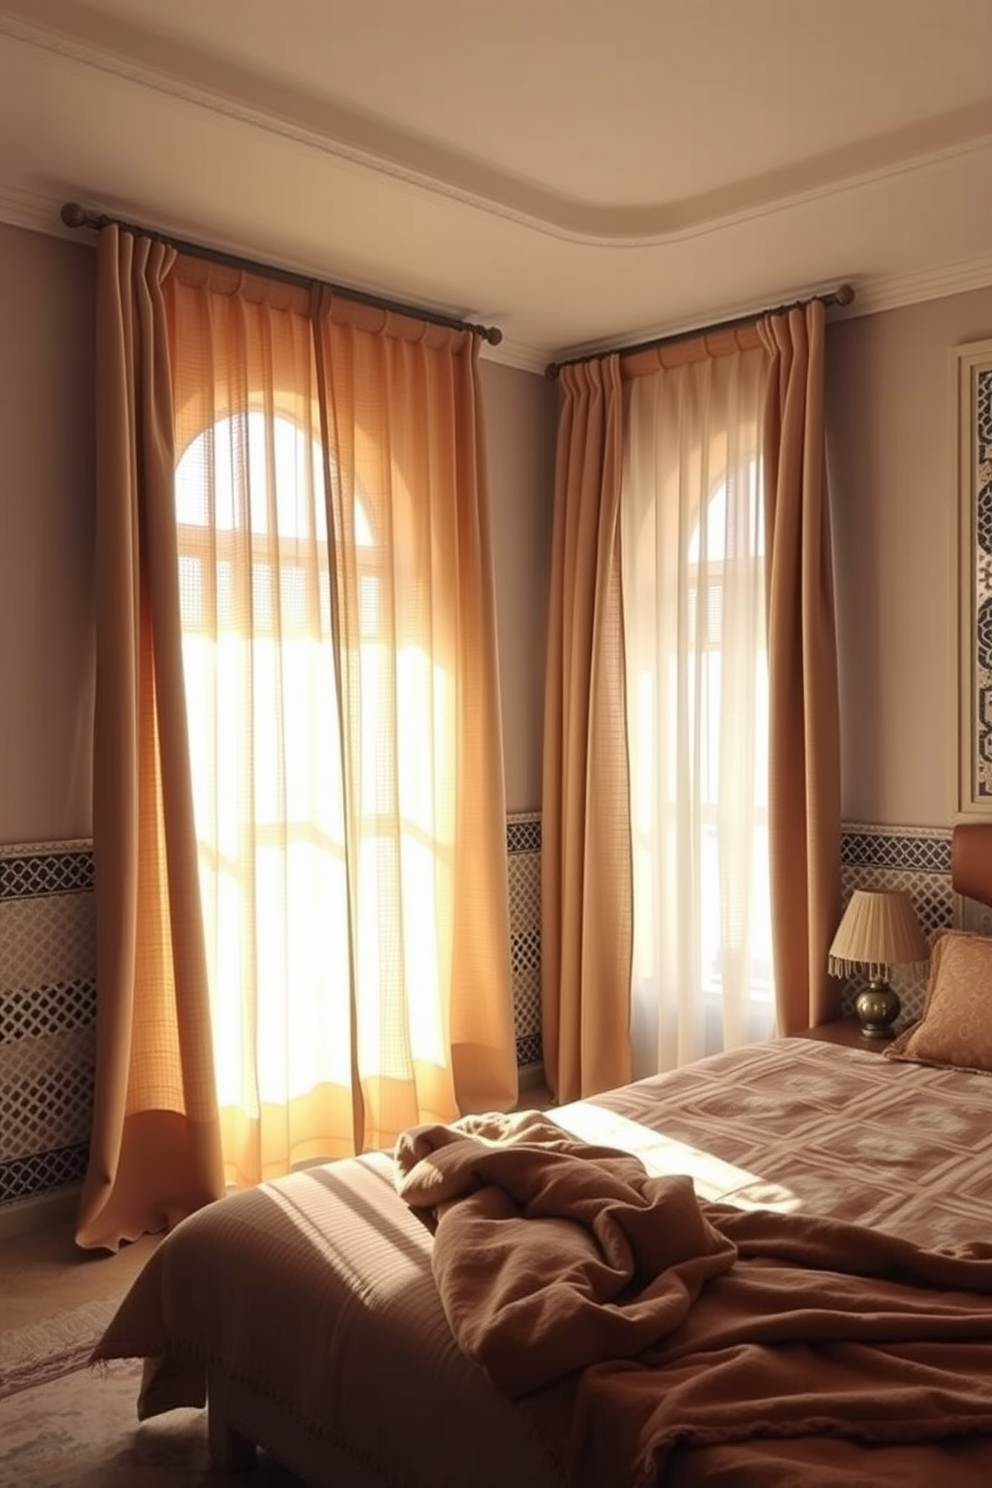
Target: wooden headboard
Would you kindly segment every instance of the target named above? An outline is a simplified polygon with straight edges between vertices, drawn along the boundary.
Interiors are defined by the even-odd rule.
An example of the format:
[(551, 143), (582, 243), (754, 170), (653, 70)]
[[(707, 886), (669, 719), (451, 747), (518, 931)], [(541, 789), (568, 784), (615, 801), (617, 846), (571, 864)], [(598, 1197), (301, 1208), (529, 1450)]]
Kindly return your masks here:
[(951, 868), (952, 884), (957, 893), (992, 907), (992, 823), (968, 823), (956, 825), (953, 830), (951, 852)]

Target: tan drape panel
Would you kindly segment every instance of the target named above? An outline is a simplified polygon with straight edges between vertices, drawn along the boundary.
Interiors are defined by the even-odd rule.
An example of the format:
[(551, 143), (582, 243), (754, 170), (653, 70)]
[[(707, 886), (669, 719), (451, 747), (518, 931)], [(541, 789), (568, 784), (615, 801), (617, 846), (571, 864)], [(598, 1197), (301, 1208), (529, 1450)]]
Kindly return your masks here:
[(617, 356), (563, 368), (557, 445), (554, 525), (545, 704), (542, 817), (542, 1028), (546, 1080), (559, 1101), (567, 1101), (623, 1083), (630, 1077), (629, 1002), (632, 931), (631, 858), (627, 771), (619, 532), (621, 457), (621, 381)]
[[(486, 456), (475, 336), (376, 310), (325, 294), (317, 314), (315, 347), (324, 418), (329, 525), (336, 537), (332, 586), (338, 666), (356, 1042), (355, 1062), (362, 1084), (365, 1147), (392, 1141), (408, 1125), (470, 1111), (505, 1109), (517, 1099), (517, 1071), (513, 1028), (502, 741)], [(353, 519), (360, 505), (369, 521), (376, 542), (380, 647), (391, 686), (382, 688), (375, 718), (368, 711), (369, 639)], [(446, 1056), (440, 1062), (427, 1058), (409, 1033), (424, 965)], [(376, 1019), (378, 1060), (372, 1065), (363, 1049), (363, 1026)], [(362, 870), (362, 856), (377, 852), (376, 878)], [(381, 951), (392, 944), (399, 950), (393, 965), (386, 965)], [(385, 833), (395, 850), (375, 849)]]
[(102, 232), (98, 249), (96, 600), (97, 679), (94, 728), (93, 828), (96, 877), (98, 994), (94, 1109), (89, 1164), (81, 1198), (76, 1239), (81, 1246), (116, 1249), (121, 1241), (169, 1226), (223, 1192), (188, 759), (177, 587), (173, 482), (173, 431), (168, 342), (161, 285), (172, 258), (171, 250), (111, 227)]
[(826, 472), (824, 421), (824, 306), (815, 300), (804, 307), (765, 318), (758, 327), (770, 360), (763, 434), (766, 504), (766, 592), (769, 680), (769, 816), (771, 901), (779, 1032), (787, 1036), (838, 1014), (839, 984), (828, 982), (827, 953), (839, 914), (840, 832), (839, 708), (831, 539)]

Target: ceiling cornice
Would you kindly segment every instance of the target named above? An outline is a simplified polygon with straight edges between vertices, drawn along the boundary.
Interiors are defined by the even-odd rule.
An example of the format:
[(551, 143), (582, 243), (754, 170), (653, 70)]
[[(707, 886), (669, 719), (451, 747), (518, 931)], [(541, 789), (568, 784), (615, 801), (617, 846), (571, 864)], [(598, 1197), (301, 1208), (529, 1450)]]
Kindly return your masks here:
[[(305, 146), (342, 161), (508, 220), (546, 236), (593, 247), (649, 247), (684, 241), (840, 193), (879, 184), (909, 172), (930, 170), (975, 151), (992, 150), (992, 99), (859, 145), (680, 201), (640, 205), (604, 205), (571, 199), (343, 108), (294, 90), (271, 91), (265, 106), (250, 102), (248, 94), (266, 91), (264, 80), (242, 70), (226, 68), (230, 86), (220, 89), (205, 77), (183, 77), (84, 34), (80, 24), (85, 14), (95, 26), (95, 13), (54, 0), (32, 0), (31, 15), (19, 11), (15, 0), (13, 8), (0, 9), (0, 33), (55, 56), (66, 66), (84, 71), (97, 70)], [(39, 5), (42, 12), (77, 27), (73, 33), (36, 19)], [(155, 39), (132, 28), (128, 37), (133, 50)], [(188, 67), (204, 73), (204, 59), (188, 53)]]
[[(848, 308), (830, 311), (832, 318), (853, 318), (992, 286), (992, 253), (982, 256), (900, 275), (859, 278), (855, 275), (844, 276), (856, 287), (856, 298)], [(65, 226), (60, 217), (62, 201), (14, 187), (0, 180), (0, 222), (80, 244), (79, 233)], [(541, 375), (549, 361), (564, 360), (572, 356), (596, 355), (614, 348), (618, 343), (605, 341), (590, 345), (555, 348), (536, 347), (504, 338), (498, 348), (485, 344), (479, 352), (483, 359)], [(708, 320), (698, 317), (691, 322), (672, 322), (643, 328), (644, 339), (702, 329)], [(752, 305), (714, 307), (707, 318), (710, 323), (749, 314), (756, 308)], [(281, 265), (301, 273), (316, 272), (313, 266)], [(217, 241), (210, 246), (237, 251), (238, 245)], [(796, 294), (795, 298), (820, 292), (821, 286)], [(355, 290), (377, 291), (371, 286), (354, 285)]]
[(857, 281), (856, 298), (850, 307), (835, 312), (837, 318), (852, 318), (992, 286), (992, 252), (978, 257), (899, 275), (873, 277)]

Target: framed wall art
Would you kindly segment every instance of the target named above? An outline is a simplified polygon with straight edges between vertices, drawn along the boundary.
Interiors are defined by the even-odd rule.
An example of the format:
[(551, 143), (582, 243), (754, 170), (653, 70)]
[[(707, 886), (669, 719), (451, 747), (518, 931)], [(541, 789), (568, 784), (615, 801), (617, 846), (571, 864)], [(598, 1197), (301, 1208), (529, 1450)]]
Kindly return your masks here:
[(958, 656), (958, 813), (965, 815), (992, 815), (992, 339), (953, 348), (951, 360), (953, 438), (957, 499), (957, 590), (959, 605)]

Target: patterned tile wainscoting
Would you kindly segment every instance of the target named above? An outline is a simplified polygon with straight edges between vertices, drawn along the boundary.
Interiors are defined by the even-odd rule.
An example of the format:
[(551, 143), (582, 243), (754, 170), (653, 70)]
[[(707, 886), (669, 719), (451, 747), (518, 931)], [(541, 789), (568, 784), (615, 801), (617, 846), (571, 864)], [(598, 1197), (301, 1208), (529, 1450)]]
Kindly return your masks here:
[[(78, 1183), (85, 1169), (92, 1102), (95, 1019), (95, 916), (91, 844), (86, 840), (0, 848), (0, 1207)], [(842, 836), (842, 895), (845, 903), (855, 888), (901, 888), (910, 892), (925, 935), (942, 926), (965, 922), (992, 934), (992, 913), (962, 902), (950, 886), (950, 828), (899, 828), (847, 823)], [(541, 823), (539, 812), (509, 815), (506, 836), (516, 1052), (521, 1069), (539, 1067), (542, 1059), (540, 1019), (540, 894)], [(927, 980), (895, 968), (891, 978), (904, 1004), (900, 1026), (920, 1014)], [(844, 1012), (852, 1011), (858, 983), (845, 982), (842, 995)]]
[(0, 1206), (55, 1191), (80, 1180), (86, 1166), (92, 1105), (95, 1026), (95, 917), (92, 850), (89, 841), (67, 841), (37, 845), (0, 847)]
[[(91, 842), (68, 841), (0, 848), (0, 1211), (22, 1200), (48, 1196), (81, 1180), (86, 1166), (92, 1107), (96, 1002), (94, 873)], [(523, 1067), (539, 1066), (541, 1059), (540, 1009), (540, 815), (518, 814), (507, 818), (508, 880), (517, 1061)]]
[(541, 1026), (541, 819), (539, 813), (511, 814), (507, 819), (508, 882), (514, 1012), (517, 1064), (522, 1068), (540, 1065), (542, 1061)]
[[(936, 929), (962, 923), (962, 901), (952, 888), (950, 867), (951, 857), (951, 828), (887, 827), (858, 824), (844, 824), (842, 836), (842, 908), (856, 889), (904, 890), (909, 894), (926, 938)], [(903, 1003), (897, 1029), (901, 1029), (921, 1014), (927, 983), (926, 972), (915, 974), (907, 968), (892, 967), (889, 980)], [(842, 1005), (845, 1015), (854, 1011), (854, 1000), (864, 979), (851, 978), (843, 984)]]

